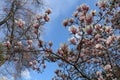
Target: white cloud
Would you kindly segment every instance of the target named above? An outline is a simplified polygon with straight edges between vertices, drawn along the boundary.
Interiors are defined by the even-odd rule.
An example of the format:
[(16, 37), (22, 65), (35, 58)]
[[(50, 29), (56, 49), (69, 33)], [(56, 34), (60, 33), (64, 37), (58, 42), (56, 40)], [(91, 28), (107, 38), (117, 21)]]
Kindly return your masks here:
[(24, 71), (23, 70), (21, 74), (23, 77), (24, 78), (27, 80), (31, 79), (30, 78), (30, 73), (26, 68)]

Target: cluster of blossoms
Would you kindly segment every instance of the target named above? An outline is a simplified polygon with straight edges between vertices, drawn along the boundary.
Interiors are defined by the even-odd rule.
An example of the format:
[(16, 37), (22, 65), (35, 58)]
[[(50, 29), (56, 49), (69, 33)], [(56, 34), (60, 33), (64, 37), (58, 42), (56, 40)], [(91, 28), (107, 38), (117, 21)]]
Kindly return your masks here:
[(15, 20), (15, 23), (21, 28), (25, 25), (25, 21), (21, 20), (23, 19), (17, 19), (19, 20)]
[[(117, 0), (112, 0), (106, 1), (102, 0), (98, 2), (95, 5), (99, 7), (100, 11), (96, 13), (96, 10), (93, 10), (89, 11), (90, 7), (85, 4), (83, 4), (77, 7), (76, 12), (74, 12), (73, 17), (75, 18), (69, 18), (63, 21), (63, 25), (66, 29), (68, 25), (68, 30), (70, 33), (72, 37), (69, 40), (69, 41), (72, 45), (72, 49), (66, 49), (61, 47), (58, 49), (58, 53), (62, 56), (64, 56), (66, 61), (68, 61), (72, 63), (74, 62), (77, 63), (73, 65), (78, 65), (80, 68), (80, 63), (81, 65), (81, 67), (88, 67), (83, 64), (89, 64), (98, 63), (102, 69), (104, 69), (104, 71), (98, 71), (96, 72), (97, 78), (99, 80), (113, 79), (117, 76), (114, 74), (112, 74), (116, 71), (113, 68), (113, 67), (118, 68), (115, 64), (117, 64), (115, 60), (113, 58), (114, 52), (117, 56), (120, 51), (119, 50), (120, 47), (119, 46), (119, 29), (114, 26), (118, 25), (117, 26), (119, 25), (119, 21), (117, 17), (120, 17), (117, 15), (119, 15), (118, 13), (116, 14), (115, 12), (119, 12), (119, 9), (116, 7), (119, 7), (119, 1)], [(115, 21), (111, 21), (111, 17), (115, 19)], [(110, 11), (108, 10), (113, 10), (114, 12)], [(103, 75), (104, 73), (105, 70), (105, 75)], [(114, 25), (111, 24), (115, 23), (114, 24)], [(115, 52), (116, 49), (116, 54)], [(112, 64), (107, 64), (110, 63)], [(118, 34), (116, 34), (117, 32)], [(74, 45), (74, 49), (73, 47)], [(73, 52), (72, 50), (73, 48)], [(104, 64), (104, 68), (103, 67)], [(114, 7), (111, 7), (112, 6)], [(102, 23), (104, 24), (101, 24)]]

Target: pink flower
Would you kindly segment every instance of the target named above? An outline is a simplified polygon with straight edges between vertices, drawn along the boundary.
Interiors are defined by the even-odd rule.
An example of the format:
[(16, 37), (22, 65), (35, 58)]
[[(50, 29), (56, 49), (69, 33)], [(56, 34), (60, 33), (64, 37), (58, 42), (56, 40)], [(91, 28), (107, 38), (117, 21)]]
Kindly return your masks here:
[(111, 71), (111, 66), (112, 65), (108, 64), (104, 66), (104, 69), (107, 71)]
[(42, 16), (38, 14), (36, 16), (37, 21), (38, 20), (42, 19)]
[(74, 45), (76, 45), (77, 41), (76, 38), (72, 37), (73, 38), (69, 39), (70, 43)]
[(62, 55), (63, 55), (63, 52), (61, 48), (60, 49), (59, 48), (57, 52)]
[(109, 36), (106, 41), (106, 44), (109, 45), (113, 42), (115, 41), (116, 37), (115, 35), (111, 35), (113, 36)]
[(45, 13), (50, 14), (52, 12), (51, 9), (49, 9), (45, 11)]
[(24, 21), (21, 19), (17, 20), (15, 20), (15, 23), (21, 28), (25, 25), (25, 21)]
[(95, 48), (98, 49), (102, 49), (104, 47), (100, 44), (96, 44)]
[(91, 26), (86, 26), (85, 29), (86, 33), (90, 35), (91, 35), (93, 31), (93, 27), (90, 25)]
[(77, 28), (74, 26), (73, 26), (69, 27), (69, 29), (70, 33), (75, 34), (77, 33)]
[(36, 64), (38, 62), (35, 60), (34, 59), (33, 64)]
[(99, 80), (103, 80), (105, 79), (101, 76), (97, 79)]
[(31, 45), (33, 41), (31, 40), (27, 40), (27, 42), (30, 46)]
[(34, 28), (38, 29), (39, 27), (39, 23), (35, 23), (34, 25), (33, 23)]
[(75, 21), (74, 20), (73, 18), (70, 18), (69, 21), (71, 24)]
[(90, 15), (87, 15), (85, 20), (86, 24), (91, 24), (93, 21), (93, 17), (90, 13)]
[(50, 41), (48, 42), (49, 46), (52, 46), (53, 45), (52, 41)]
[(68, 26), (68, 20), (64, 20), (63, 22), (63, 26), (66, 26), (64, 27)]
[(22, 42), (20, 40), (18, 43), (17, 41), (18, 46), (22, 46)]
[(107, 2), (105, 1), (100, 1), (98, 4), (100, 8), (104, 10), (107, 5)]
[(50, 19), (46, 13), (44, 16), (44, 19), (47, 23)]
[(95, 28), (98, 32), (101, 28), (101, 25), (100, 24), (96, 24), (98, 25), (95, 25)]
[(82, 9), (85, 13), (89, 10), (89, 6), (85, 5), (87, 4), (83, 4), (79, 7), (81, 7), (81, 11)]
[(99, 34), (95, 35), (95, 39), (98, 40), (101, 36), (102, 35)]
[(6, 41), (8, 42), (4, 42), (3, 45), (9, 48), (10, 47), (11, 47), (10, 41)]
[(100, 70), (99, 72), (98, 70), (96, 73), (97, 76), (100, 76), (101, 74)]
[(29, 62), (29, 66), (32, 66), (34, 64), (31, 62)]
[(105, 30), (108, 34), (109, 33), (112, 31), (112, 28), (108, 26), (105, 28)]

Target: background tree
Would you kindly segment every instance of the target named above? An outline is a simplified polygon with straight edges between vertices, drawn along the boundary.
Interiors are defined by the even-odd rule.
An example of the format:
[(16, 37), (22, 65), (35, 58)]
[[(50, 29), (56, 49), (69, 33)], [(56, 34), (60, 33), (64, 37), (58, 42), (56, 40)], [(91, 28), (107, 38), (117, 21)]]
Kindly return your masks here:
[[(1, 11), (2, 14), (0, 16), (1, 20), (0, 21), (0, 30), (2, 34), (1, 37), (2, 35), (0, 46), (0, 66), (5, 65), (9, 66), (9, 70), (6, 66), (3, 70), (2, 68), (1, 74), (9, 74), (13, 76), (14, 76), (15, 80), (16, 80), (18, 76), (21, 76), (21, 71), (25, 69), (26, 68), (31, 68), (40, 72), (40, 67), (42, 63), (44, 65), (44, 63), (41, 58), (43, 58), (40, 56), (43, 56), (42, 53), (44, 50), (44, 49), (38, 47), (41, 47), (42, 42), (41, 38), (42, 28), (43, 25), (50, 20), (48, 16), (51, 12), (50, 8), (45, 11), (44, 5), (42, 0), (5, 0), (3, 1), (5, 5)], [(45, 12), (43, 13), (43, 8)], [(11, 70), (10, 67), (13, 67)], [(45, 66), (43, 66), (44, 69)], [(11, 72), (12, 71), (14, 72)]]

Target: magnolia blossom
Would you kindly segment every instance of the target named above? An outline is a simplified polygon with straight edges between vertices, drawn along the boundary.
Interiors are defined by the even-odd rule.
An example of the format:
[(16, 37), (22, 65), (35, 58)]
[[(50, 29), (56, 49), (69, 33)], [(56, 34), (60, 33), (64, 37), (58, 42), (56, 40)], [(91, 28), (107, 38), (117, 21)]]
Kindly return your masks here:
[(112, 29), (110, 26), (106, 26), (105, 29), (106, 32), (109, 33), (113, 30)]
[(38, 62), (35, 60), (34, 59), (33, 64), (36, 64)]
[(49, 9), (45, 11), (45, 13), (50, 14), (52, 12), (51, 9)]
[(88, 26), (87, 27), (86, 25), (85, 30), (87, 34), (91, 35), (93, 31), (93, 27), (90, 25)]
[(17, 41), (18, 46), (22, 46), (22, 42), (20, 40), (18, 43)]
[(96, 36), (95, 34), (95, 39), (97, 39), (98, 40), (101, 36), (102, 35), (98, 34)]
[(104, 76), (101, 76), (97, 79), (100, 80), (106, 80), (102, 77)]
[(106, 44), (109, 45), (113, 42), (115, 41), (116, 37), (115, 35), (111, 35), (113, 36), (109, 36), (106, 41)]
[(35, 23), (33, 24), (34, 28), (38, 29), (39, 27), (39, 23)]
[(71, 17), (69, 20), (70, 23), (73, 23), (74, 21), (73, 17), (72, 19)]
[(31, 45), (33, 41), (31, 40), (27, 40), (27, 42), (30, 46)]
[(86, 24), (91, 24), (93, 21), (93, 17), (90, 13), (89, 15), (86, 15), (85, 20)]
[(63, 22), (63, 26), (66, 26), (64, 27), (68, 26), (68, 20), (64, 20)]
[(105, 1), (100, 1), (98, 4), (101, 9), (105, 9), (106, 5), (107, 7), (107, 2)]
[(42, 19), (42, 16), (38, 14), (36, 16), (37, 21), (38, 20)]
[(77, 42), (75, 37), (73, 37), (69, 39), (70, 43), (76, 45)]
[(15, 22), (20, 28), (24, 26), (25, 25), (25, 21), (24, 21), (21, 19), (17, 20), (15, 20)]
[(95, 28), (98, 32), (101, 28), (101, 25), (100, 24), (96, 24), (98, 25), (95, 25)]
[(6, 41), (8, 42), (4, 42), (3, 45), (7, 47), (10, 47), (11, 46), (10, 41)]
[(78, 12), (74, 12), (73, 15), (75, 17), (79, 16), (78, 15)]
[(53, 45), (52, 41), (49, 41), (48, 45), (49, 43), (49, 46), (51, 46)]
[(29, 62), (29, 66), (32, 66), (33, 64), (33, 62)]
[(44, 19), (47, 23), (50, 19), (46, 13), (44, 16)]
[(68, 30), (70, 31), (70, 33), (75, 34), (77, 33), (77, 29), (76, 26), (71, 26), (71, 28), (70, 26)]
[(104, 66), (104, 69), (107, 71), (111, 71), (111, 66), (112, 65), (108, 64)]
[(101, 74), (100, 70), (99, 72), (98, 70), (96, 73), (97, 76), (100, 76)]
[(96, 10), (92, 10), (91, 12), (92, 16), (95, 16), (96, 14)]
[(102, 49), (103, 48), (102, 44), (96, 44), (95, 48), (98, 49)]
[(81, 6), (80, 4), (81, 10), (82, 10), (86, 13), (89, 9), (89, 6), (85, 5), (87, 4), (82, 4)]

